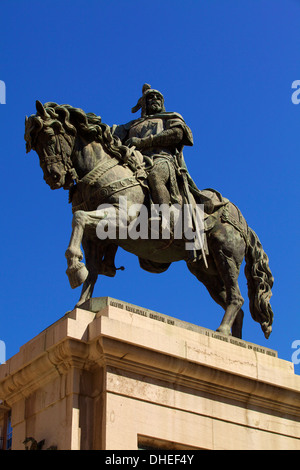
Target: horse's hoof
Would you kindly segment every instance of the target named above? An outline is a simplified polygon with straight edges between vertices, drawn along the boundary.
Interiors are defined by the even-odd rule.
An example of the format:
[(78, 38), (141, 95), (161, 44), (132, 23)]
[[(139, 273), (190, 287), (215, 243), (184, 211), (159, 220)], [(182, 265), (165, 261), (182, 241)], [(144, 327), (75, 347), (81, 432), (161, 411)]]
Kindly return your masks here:
[(74, 289), (78, 287), (82, 284), (83, 284), (86, 279), (88, 275), (88, 271), (86, 267), (83, 263), (78, 262), (75, 266), (71, 267), (70, 267), (65, 271), (68, 276), (71, 288)]
[(225, 336), (231, 336), (232, 334), (231, 335), (231, 330), (229, 326), (221, 326), (215, 331)]
[(80, 307), (87, 301), (85, 300), (79, 300), (75, 306), (74, 305), (74, 309), (78, 308), (82, 308)]

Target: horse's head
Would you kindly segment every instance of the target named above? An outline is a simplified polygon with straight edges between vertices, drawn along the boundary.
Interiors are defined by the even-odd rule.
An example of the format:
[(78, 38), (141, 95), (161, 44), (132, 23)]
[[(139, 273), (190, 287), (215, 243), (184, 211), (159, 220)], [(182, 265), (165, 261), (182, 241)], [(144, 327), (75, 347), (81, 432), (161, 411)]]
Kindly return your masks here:
[(58, 189), (62, 187), (68, 190), (73, 184), (74, 179), (76, 179), (76, 173), (73, 168), (71, 159), (76, 133), (75, 127), (68, 122), (68, 111), (64, 106), (60, 106), (55, 103), (46, 103), (44, 107), (38, 100), (36, 103), (37, 114), (25, 119), (25, 133), (26, 149), (27, 153), (32, 149), (36, 151), (39, 156), (40, 164), (44, 174), (44, 179), (51, 189)]
[[(125, 164), (132, 155), (132, 150), (121, 143), (119, 139), (112, 134), (109, 126), (101, 122), (101, 118), (93, 113), (85, 113), (82, 109), (73, 107), (69, 105), (60, 105), (50, 102), (44, 105), (37, 100), (36, 105), (37, 113), (25, 119), (25, 131), (26, 151), (35, 150), (39, 156), (41, 167), (44, 173), (44, 179), (51, 189), (63, 188), (68, 189), (78, 180), (94, 168), (100, 160), (112, 157), (119, 159), (121, 164)], [(142, 164), (143, 156), (137, 152), (136, 159), (138, 164)]]

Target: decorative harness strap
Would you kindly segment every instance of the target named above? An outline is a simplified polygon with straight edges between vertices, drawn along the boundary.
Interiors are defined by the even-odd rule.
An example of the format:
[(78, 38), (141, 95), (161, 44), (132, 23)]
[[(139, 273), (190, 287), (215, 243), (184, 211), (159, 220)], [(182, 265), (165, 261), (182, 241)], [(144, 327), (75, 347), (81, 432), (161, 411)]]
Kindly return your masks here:
[[(93, 207), (100, 204), (115, 193), (128, 188), (142, 184), (140, 178), (144, 178), (146, 176), (143, 170), (141, 173), (137, 169), (136, 175), (112, 182), (103, 187), (99, 188), (90, 196), (88, 200), (84, 200), (80, 203), (72, 207), (72, 211), (73, 213), (79, 210), (89, 211)], [(105, 173), (119, 164), (121, 162), (116, 158), (112, 158), (106, 162), (99, 164), (79, 181), (77, 184), (86, 184), (92, 186), (94, 186)]]
[(80, 180), (79, 179), (78, 183), (83, 183), (88, 184), (92, 186), (109, 170), (116, 166), (120, 163), (118, 159), (114, 158), (112, 158), (106, 162), (99, 164), (87, 174)]
[(79, 210), (89, 211), (91, 206), (92, 207), (95, 205), (99, 206), (102, 203), (108, 198), (117, 192), (135, 186), (140, 185), (140, 181), (133, 176), (116, 181), (106, 186), (100, 188), (96, 190), (88, 200), (81, 203), (77, 205), (72, 207), (72, 211), (73, 213)]
[(248, 228), (248, 226), (240, 211), (235, 205), (231, 203), (235, 208), (237, 213), (235, 215), (231, 213), (229, 208), (229, 204), (226, 204), (223, 208), (221, 216), (221, 219), (225, 222), (227, 222), (231, 224), (241, 235), (243, 237), (246, 244), (249, 245)]

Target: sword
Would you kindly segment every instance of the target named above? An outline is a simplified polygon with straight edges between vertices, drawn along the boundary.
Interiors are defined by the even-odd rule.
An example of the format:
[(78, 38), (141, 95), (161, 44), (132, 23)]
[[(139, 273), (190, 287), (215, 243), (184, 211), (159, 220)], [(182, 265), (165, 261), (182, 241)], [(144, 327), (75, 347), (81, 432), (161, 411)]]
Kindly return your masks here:
[[(196, 234), (196, 238), (201, 241), (201, 250), (204, 263), (206, 268), (208, 268), (208, 265), (206, 256), (205, 252), (201, 238), (201, 236), (197, 222), (195, 219), (194, 206), (194, 202), (191, 197), (187, 179), (186, 171), (182, 166), (179, 170), (183, 180), (185, 194), (188, 201), (189, 206), (191, 209), (191, 215), (192, 221)], [(194, 258), (198, 257), (197, 256), (197, 252), (195, 248), (194, 247), (193, 253), (194, 251)]]

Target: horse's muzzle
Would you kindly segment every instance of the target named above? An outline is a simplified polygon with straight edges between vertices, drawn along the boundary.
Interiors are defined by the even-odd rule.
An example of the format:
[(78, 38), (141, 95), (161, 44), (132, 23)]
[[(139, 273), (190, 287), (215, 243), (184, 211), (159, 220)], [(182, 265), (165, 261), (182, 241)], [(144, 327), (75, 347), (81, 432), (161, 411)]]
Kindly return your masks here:
[(44, 175), (44, 179), (45, 181), (49, 186), (52, 190), (59, 189), (64, 186), (65, 182), (65, 173), (62, 174), (57, 172), (52, 172), (47, 175)]

